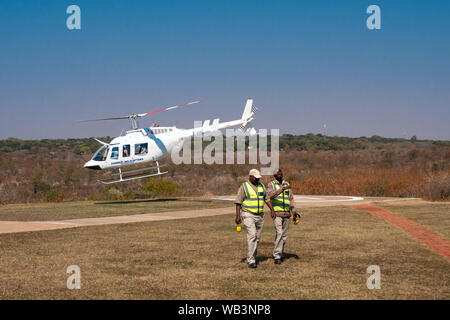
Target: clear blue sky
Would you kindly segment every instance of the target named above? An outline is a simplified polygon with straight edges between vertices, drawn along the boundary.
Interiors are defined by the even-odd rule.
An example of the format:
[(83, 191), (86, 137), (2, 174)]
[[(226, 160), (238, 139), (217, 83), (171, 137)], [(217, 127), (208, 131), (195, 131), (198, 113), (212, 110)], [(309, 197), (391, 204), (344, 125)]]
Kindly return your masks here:
[[(328, 134), (352, 137), (378, 135), (392, 137), (450, 139), (450, 1), (361, 1), (323, 1), (210, 0), (174, 1), (86, 1), (74, 0), (36, 1), (0, 0), (0, 139), (12, 136), (24, 139), (81, 137), (119, 135), (123, 128), (129, 128), (128, 121), (79, 124), (76, 120), (151, 111), (160, 107), (200, 99), (202, 103), (160, 114), (154, 118), (163, 125), (175, 124), (183, 128), (193, 127), (193, 121), (220, 118), (225, 121), (240, 117), (246, 98), (252, 96), (260, 109), (255, 124), (257, 128), (280, 128), (282, 133), (322, 133), (323, 120), (327, 120)], [(82, 30), (69, 31), (66, 27), (66, 9), (72, 3), (81, 7)], [(380, 5), (382, 30), (369, 31), (366, 27), (366, 8), (372, 4)], [(151, 120), (141, 120), (141, 125), (149, 125)]]

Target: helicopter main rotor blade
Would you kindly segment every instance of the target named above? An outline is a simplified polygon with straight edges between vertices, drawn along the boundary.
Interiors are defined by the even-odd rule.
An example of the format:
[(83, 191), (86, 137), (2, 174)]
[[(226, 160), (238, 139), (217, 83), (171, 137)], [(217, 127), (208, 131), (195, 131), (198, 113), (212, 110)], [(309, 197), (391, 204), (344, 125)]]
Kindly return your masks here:
[(117, 117), (107, 118), (97, 119), (83, 120), (79, 120), (76, 122), (90, 122), (95, 121), (112, 120), (128, 119), (132, 116), (123, 116), (121, 117)]
[(166, 107), (162, 109), (146, 113), (140, 114), (137, 115), (140, 117), (146, 116), (148, 115), (157, 113), (173, 109), (181, 107), (190, 105), (195, 104), (200, 102), (200, 100), (196, 100), (198, 101), (194, 101), (183, 104), (178, 105), (169, 107)]
[(162, 109), (146, 113), (129, 115), (127, 116), (116, 117), (106, 118), (97, 119), (83, 120), (79, 120), (76, 122), (90, 122), (97, 121), (110, 120), (131, 119), (135, 119), (139, 117), (143, 117), (148, 115), (157, 113), (181, 107), (186, 106), (200, 102), (200, 100), (196, 101), (190, 102), (184, 104), (168, 107), (166, 107)]

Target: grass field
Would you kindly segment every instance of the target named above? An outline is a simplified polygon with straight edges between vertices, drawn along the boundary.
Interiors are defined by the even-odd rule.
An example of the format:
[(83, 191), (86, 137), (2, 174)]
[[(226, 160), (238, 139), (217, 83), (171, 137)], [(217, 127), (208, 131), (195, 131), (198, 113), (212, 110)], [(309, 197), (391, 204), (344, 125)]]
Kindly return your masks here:
[(174, 211), (195, 209), (200, 207), (204, 209), (211, 208), (217, 208), (233, 206), (229, 201), (213, 200), (202, 198), (166, 198), (164, 199), (134, 200), (126, 201), (95, 202), (91, 201), (77, 201), (67, 202), (43, 203), (11, 204), (0, 206), (0, 221), (38, 221), (61, 220), (72, 219), (130, 215), (146, 213), (154, 213), (168, 211)]
[[(450, 299), (450, 262), (386, 222), (367, 213), (342, 206), (303, 209), (303, 219), (299, 225), (291, 227), (285, 250), (287, 258), (283, 264), (274, 266), (272, 258), (274, 231), (271, 219), (267, 214), (259, 250), (259, 268), (250, 270), (243, 260), (246, 254), (246, 232), (236, 233), (231, 215), (189, 219), (89, 227), (70, 229), (0, 235), (0, 299)], [(395, 213), (409, 215), (413, 220), (416, 210), (418, 220), (425, 214), (429, 217), (423, 221), (444, 234), (448, 231), (449, 204), (431, 205), (427, 203), (410, 205), (383, 204)], [(366, 286), (367, 275), (366, 270), (369, 265), (379, 265), (381, 269), (381, 290), (368, 290)], [(78, 265), (81, 269), (81, 290), (68, 290), (66, 268), (70, 265)], [(439, 227), (436, 221), (443, 221), (446, 226)]]

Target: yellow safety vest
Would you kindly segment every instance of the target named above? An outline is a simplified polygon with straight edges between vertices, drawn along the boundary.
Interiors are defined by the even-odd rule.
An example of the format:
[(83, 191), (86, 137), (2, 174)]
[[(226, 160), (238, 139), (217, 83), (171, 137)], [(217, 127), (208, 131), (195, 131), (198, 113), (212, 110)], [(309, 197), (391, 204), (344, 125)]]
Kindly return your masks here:
[[(277, 196), (275, 198), (271, 198), (270, 200), (275, 212), (290, 212), (291, 207), (290, 206), (290, 189), (286, 189)], [(271, 182), (274, 191), (276, 191), (282, 187), (279, 184), (274, 181)]]
[(262, 183), (258, 183), (257, 192), (252, 187), (248, 181), (243, 184), (245, 195), (244, 201), (242, 203), (242, 208), (249, 212), (256, 214), (260, 214), (264, 212), (264, 201), (266, 194), (266, 189)]

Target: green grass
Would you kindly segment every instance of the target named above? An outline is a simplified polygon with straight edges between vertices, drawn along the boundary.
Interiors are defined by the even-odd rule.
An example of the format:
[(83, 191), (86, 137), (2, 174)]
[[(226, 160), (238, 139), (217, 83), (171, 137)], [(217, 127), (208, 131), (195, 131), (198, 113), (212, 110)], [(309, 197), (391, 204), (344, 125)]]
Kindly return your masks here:
[[(297, 299), (450, 299), (450, 262), (410, 237), (404, 232), (365, 212), (340, 206), (336, 207), (305, 208), (299, 225), (291, 226), (285, 250), (289, 258), (281, 265), (274, 265), (272, 258), (274, 231), (271, 219), (267, 214), (258, 253), (260, 262), (257, 269), (249, 269), (243, 260), (246, 255), (246, 231), (236, 233), (234, 223), (234, 215), (228, 215), (178, 220), (138, 223), (0, 235), (0, 299)], [(66, 267), (74, 264), (81, 267), (81, 290), (66, 289)], [(366, 285), (368, 265), (379, 265), (381, 269), (381, 290), (368, 290)]]
[(0, 221), (42, 221), (61, 220), (81, 218), (106, 217), (111, 216), (120, 216), (149, 213), (195, 209), (202, 208), (200, 209), (227, 207), (232, 206), (231, 201), (226, 201), (195, 198), (169, 198), (165, 199), (138, 200), (124, 201), (99, 202), (87, 201), (81, 201), (54, 203), (46, 203), (14, 204), (0, 206)]

